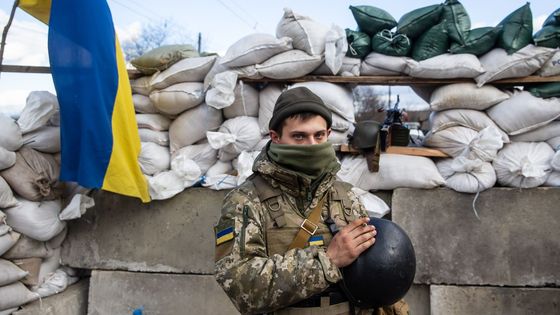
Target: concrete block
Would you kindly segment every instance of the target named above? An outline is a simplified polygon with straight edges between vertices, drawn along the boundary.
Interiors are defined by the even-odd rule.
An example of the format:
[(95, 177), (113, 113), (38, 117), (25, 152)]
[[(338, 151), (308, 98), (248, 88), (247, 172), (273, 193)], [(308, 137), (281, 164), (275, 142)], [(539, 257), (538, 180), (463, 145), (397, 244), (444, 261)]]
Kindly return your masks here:
[(132, 314), (134, 309), (143, 308), (143, 313), (152, 315), (165, 314), (239, 314), (225, 293), (217, 283), (212, 275), (189, 275), (129, 272), (119, 271), (94, 271), (91, 276), (88, 315), (123, 314)]
[(87, 313), (89, 279), (85, 278), (70, 286), (64, 291), (55, 295), (50, 296), (41, 300), (37, 300), (24, 306), (19, 310), (11, 314), (14, 315), (86, 315)]
[(419, 315), (431, 315), (430, 306), (430, 286), (426, 285), (415, 285), (413, 284), (403, 299), (409, 306), (410, 314)]
[(552, 314), (560, 314), (560, 289), (556, 288), (516, 288), (494, 287), (468, 287), (446, 286), (435, 285), (431, 287), (431, 299), (432, 315), (440, 315), (455, 314), (468, 315), (491, 314), (525, 315)]
[(61, 257), (63, 264), (78, 268), (95, 269), (184, 273), (213, 274), (214, 264), (214, 238), (213, 227), (220, 215), (223, 198), (228, 191), (216, 191), (205, 188), (190, 188), (170, 199), (142, 204), (138, 199), (101, 191), (94, 195), (96, 205), (80, 219), (69, 221), (69, 233), (62, 246)]
[(560, 201), (560, 188), (542, 188), (528, 189), (494, 188), (485, 191), (480, 194), (475, 204), (480, 220), (474, 214), (472, 205), (475, 195), (459, 193), (449, 189), (420, 190), (403, 188), (394, 190), (392, 205), (392, 219), (409, 234), (415, 248), (417, 261), (415, 284), (443, 284), (547, 287), (560, 285), (560, 219), (558, 212)]

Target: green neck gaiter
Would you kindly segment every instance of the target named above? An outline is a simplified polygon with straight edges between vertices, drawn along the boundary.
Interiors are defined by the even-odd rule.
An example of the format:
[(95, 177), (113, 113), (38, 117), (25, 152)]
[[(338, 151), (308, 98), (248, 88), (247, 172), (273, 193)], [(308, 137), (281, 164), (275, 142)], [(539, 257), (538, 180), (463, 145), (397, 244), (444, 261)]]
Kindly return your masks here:
[(338, 165), (338, 161), (331, 143), (325, 142), (326, 143), (311, 145), (291, 145), (270, 143), (268, 154), (271, 160), (288, 169), (305, 175), (309, 177), (313, 180), (317, 178), (323, 173), (331, 170)]

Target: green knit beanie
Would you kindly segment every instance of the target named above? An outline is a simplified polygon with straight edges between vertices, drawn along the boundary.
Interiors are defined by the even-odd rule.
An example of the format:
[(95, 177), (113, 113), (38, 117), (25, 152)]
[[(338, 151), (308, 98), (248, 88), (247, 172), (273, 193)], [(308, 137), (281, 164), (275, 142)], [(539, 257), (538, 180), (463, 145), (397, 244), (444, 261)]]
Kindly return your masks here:
[(330, 128), (332, 123), (332, 115), (330, 110), (326, 106), (320, 97), (319, 97), (306, 87), (296, 87), (285, 91), (280, 95), (275, 104), (272, 117), (269, 123), (269, 129), (276, 130), (279, 125), (287, 118), (295, 114), (307, 112), (315, 113), (323, 117), (327, 123), (327, 128)]

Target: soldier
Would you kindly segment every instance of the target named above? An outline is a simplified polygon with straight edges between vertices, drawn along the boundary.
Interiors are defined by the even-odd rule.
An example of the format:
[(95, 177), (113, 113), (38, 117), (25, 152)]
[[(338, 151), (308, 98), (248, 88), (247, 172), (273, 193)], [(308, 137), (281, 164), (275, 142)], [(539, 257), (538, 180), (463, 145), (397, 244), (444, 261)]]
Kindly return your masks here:
[(372, 314), (408, 314), (408, 306), (402, 300), (391, 307), (367, 311), (354, 309), (336, 284), (343, 279), (339, 268), (349, 265), (364, 251), (375, 243), (376, 229), (371, 225), (366, 225), (369, 220), (363, 206), (347, 184), (335, 180), (335, 176), (340, 167), (332, 145), (327, 141), (332, 121), (331, 113), (320, 98), (304, 86), (284, 91), (276, 102), (269, 125), (271, 140), (256, 159), (253, 166), (253, 175), (238, 188), (233, 190), (225, 197), (220, 220), (215, 227), (216, 237), (216, 279), (241, 313), (246, 314)]

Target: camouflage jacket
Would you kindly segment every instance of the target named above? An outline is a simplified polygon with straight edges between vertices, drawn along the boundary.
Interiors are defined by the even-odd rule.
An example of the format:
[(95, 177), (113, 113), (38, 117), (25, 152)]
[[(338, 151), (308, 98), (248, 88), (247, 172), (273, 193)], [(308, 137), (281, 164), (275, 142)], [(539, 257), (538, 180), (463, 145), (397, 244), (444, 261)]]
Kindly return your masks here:
[[(261, 202), (252, 181), (248, 180), (238, 188), (232, 191), (225, 197), (221, 217), (215, 228), (216, 234), (216, 262), (215, 269), (216, 279), (241, 313), (246, 314), (265, 313), (284, 308), (320, 292), (342, 279), (340, 271), (326, 255), (327, 242), (322, 246), (309, 246), (303, 249), (293, 249), (279, 253), (271, 253), (268, 230), (273, 229), (278, 230), (268, 211)], [(264, 149), (254, 163), (253, 171), (282, 192), (282, 205), (286, 214), (295, 215), (305, 219), (318, 203), (320, 198), (331, 190), (338, 167), (327, 174), (312, 188), (310, 180), (277, 165), (269, 160)], [(365, 210), (355, 194), (348, 189), (346, 199), (350, 201), (349, 214), (342, 216), (339, 211), (332, 214), (335, 202), (326, 202), (323, 208), (322, 218), (331, 217), (339, 227), (348, 223), (349, 219), (365, 215)], [(330, 233), (322, 220), (319, 229)]]

